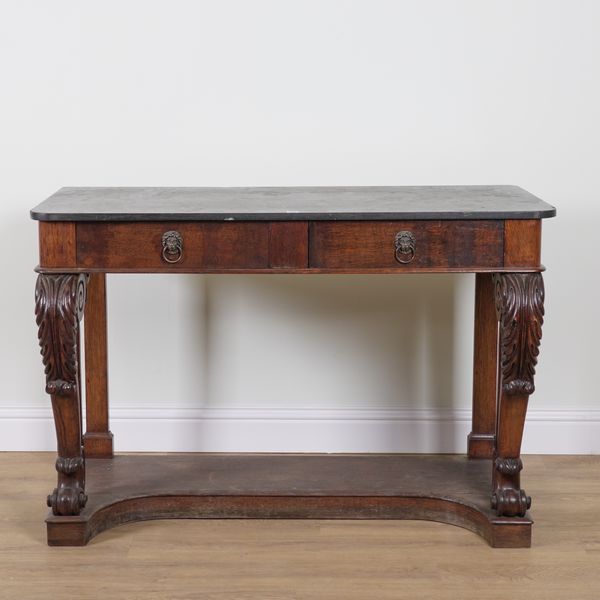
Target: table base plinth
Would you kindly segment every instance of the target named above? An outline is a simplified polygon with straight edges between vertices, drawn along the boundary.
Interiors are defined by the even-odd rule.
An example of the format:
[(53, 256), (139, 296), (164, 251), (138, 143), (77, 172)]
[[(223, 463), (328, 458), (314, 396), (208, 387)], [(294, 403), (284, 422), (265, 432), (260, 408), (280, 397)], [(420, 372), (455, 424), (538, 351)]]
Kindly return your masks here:
[(474, 460), (452, 455), (342, 454), (169, 454), (119, 455), (111, 459), (90, 459), (86, 460), (88, 502), (79, 516), (49, 516), (47, 520), (48, 544), (55, 546), (83, 546), (98, 533), (124, 523), (165, 518), (347, 519), (405, 519), (437, 521), (462, 527), (479, 534), (493, 547), (530, 547), (532, 521), (530, 517), (498, 517), (490, 507), (490, 474), (492, 467), (489, 460)]

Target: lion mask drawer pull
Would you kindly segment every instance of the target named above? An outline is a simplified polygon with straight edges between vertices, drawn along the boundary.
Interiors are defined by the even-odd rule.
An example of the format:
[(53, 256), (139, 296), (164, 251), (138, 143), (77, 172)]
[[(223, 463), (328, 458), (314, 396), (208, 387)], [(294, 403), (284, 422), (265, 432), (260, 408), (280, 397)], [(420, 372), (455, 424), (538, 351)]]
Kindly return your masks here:
[(180, 233), (176, 231), (166, 231), (162, 237), (162, 259), (171, 264), (179, 262), (182, 258), (183, 252), (183, 239)]
[(406, 264), (411, 263), (415, 256), (416, 238), (410, 231), (401, 231), (396, 234), (394, 242), (395, 248), (395, 258), (399, 263)]

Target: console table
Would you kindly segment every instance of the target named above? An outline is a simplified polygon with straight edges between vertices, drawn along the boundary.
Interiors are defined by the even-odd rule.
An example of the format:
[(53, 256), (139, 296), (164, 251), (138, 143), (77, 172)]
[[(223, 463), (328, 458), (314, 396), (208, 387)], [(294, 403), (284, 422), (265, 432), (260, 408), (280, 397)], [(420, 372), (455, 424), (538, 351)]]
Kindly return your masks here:
[[(82, 545), (103, 530), (125, 522), (161, 518), (329, 518), (426, 519), (458, 525), (478, 533), (494, 547), (525, 547), (531, 544), (530, 498), (521, 487), (521, 441), (529, 396), (534, 392), (534, 373), (538, 355), (544, 311), (541, 253), (541, 219), (555, 215), (554, 208), (517, 186), (452, 186), (440, 187), (165, 188), (63, 188), (30, 212), (39, 223), (39, 258), (35, 312), (48, 393), (51, 397), (57, 437), (57, 486), (48, 497), (47, 533), (49, 545)], [(113, 456), (113, 437), (109, 428), (107, 354), (106, 273), (238, 273), (242, 274), (377, 273), (465, 273), (476, 273), (472, 432), (468, 436), (467, 457), (388, 454), (189, 454)], [(80, 364), (80, 319), (85, 318), (85, 366)], [(86, 411), (84, 429), (82, 403), (84, 390)]]

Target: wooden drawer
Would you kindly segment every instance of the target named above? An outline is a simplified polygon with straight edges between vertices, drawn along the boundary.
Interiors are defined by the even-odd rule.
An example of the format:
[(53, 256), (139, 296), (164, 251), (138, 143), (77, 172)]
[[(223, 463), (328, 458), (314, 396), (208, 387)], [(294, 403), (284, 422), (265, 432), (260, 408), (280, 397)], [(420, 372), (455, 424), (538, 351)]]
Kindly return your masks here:
[(481, 267), (501, 267), (503, 263), (503, 221), (427, 221), (311, 222), (309, 253), (311, 268), (336, 269), (395, 269), (399, 271), (419, 269), (465, 269)]
[[(186, 272), (303, 269), (308, 268), (308, 222), (264, 222), (260, 221), (236, 222), (187, 221), (183, 222), (81, 222), (76, 224), (76, 261), (78, 267), (118, 272), (135, 270), (155, 272), (166, 272), (175, 271)], [(172, 254), (165, 252), (163, 237), (168, 232), (176, 232), (181, 240), (181, 258), (178, 251)]]

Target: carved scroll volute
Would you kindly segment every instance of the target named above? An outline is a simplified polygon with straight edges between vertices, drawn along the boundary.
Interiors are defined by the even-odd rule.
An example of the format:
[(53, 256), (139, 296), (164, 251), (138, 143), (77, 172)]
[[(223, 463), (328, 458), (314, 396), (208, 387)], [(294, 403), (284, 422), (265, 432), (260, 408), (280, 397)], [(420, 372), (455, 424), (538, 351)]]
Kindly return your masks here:
[(55, 515), (78, 515), (86, 503), (85, 486), (85, 464), (82, 445), (79, 367), (79, 324), (85, 305), (87, 276), (82, 274), (39, 274), (35, 294), (35, 310), (39, 341), (46, 377), (46, 392), (51, 395), (56, 426), (58, 453), (56, 468), (58, 475), (58, 485), (48, 497), (48, 504)]
[(534, 383), (535, 367), (538, 359), (544, 313), (544, 285), (541, 273), (509, 273), (494, 275), (496, 308), (501, 330), (500, 339), (500, 363), (502, 379), (502, 391), (509, 395), (523, 394), (528, 395), (532, 394), (535, 388)]

